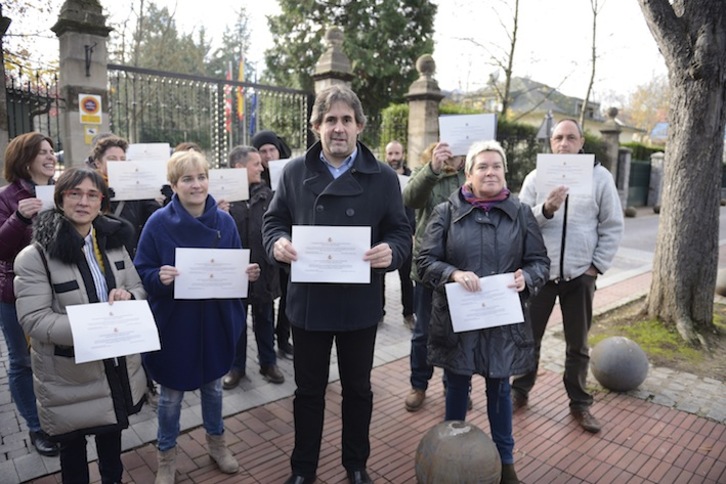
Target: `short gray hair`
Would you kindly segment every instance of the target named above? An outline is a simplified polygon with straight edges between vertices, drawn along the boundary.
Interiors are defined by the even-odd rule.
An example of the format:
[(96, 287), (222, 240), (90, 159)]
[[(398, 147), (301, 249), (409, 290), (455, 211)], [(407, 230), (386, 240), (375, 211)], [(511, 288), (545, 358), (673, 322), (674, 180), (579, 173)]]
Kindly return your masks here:
[(473, 168), (474, 160), (481, 152), (496, 152), (501, 156), (504, 166), (505, 173), (508, 172), (507, 160), (505, 152), (500, 143), (494, 140), (490, 140), (486, 141), (480, 141), (473, 143), (468, 152), (465, 165), (465, 173), (469, 174)]
[(231, 151), (228, 157), (229, 167), (233, 169), (238, 162), (246, 166), (247, 160), (250, 153), (258, 153), (258, 151), (255, 147), (249, 146), (235, 146)]

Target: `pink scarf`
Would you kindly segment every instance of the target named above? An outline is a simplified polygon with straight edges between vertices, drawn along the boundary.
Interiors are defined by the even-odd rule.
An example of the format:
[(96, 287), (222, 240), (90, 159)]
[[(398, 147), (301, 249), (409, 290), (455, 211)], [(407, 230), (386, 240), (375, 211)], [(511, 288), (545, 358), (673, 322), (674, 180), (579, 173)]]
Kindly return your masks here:
[(484, 199), (476, 197), (467, 183), (461, 186), (461, 192), (465, 200), (472, 205), (485, 211), (486, 212), (490, 211), (494, 205), (508, 198), (511, 192), (507, 188), (503, 188), (499, 193), (493, 197)]

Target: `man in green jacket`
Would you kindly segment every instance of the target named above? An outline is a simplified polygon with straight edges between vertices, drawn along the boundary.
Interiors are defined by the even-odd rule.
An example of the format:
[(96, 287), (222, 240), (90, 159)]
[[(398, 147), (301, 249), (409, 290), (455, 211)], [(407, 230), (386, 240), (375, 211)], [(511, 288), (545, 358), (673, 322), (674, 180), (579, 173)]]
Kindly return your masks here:
[(431, 215), (435, 206), (447, 200), (451, 193), (458, 189), (465, 182), (464, 163), (465, 159), (462, 155), (454, 157), (448, 144), (443, 141), (428, 147), (423, 153), (421, 159), (423, 166), (417, 168), (412, 172), (411, 177), (403, 191), (404, 205), (416, 210), (416, 225), (411, 278), (415, 281), (414, 296), (414, 308), (416, 319), (411, 342), (410, 362), (411, 366), (411, 389), (405, 401), (405, 408), (412, 413), (419, 410), (424, 402), (429, 381), (433, 374), (433, 366), (427, 362), (427, 342), (433, 292), (431, 288), (425, 287), (418, 276), (416, 259)]

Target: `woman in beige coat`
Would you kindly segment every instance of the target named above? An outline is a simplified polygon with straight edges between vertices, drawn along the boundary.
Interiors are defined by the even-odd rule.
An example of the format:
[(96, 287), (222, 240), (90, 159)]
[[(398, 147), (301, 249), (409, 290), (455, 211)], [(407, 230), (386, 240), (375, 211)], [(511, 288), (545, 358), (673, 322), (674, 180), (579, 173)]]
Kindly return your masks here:
[(40, 213), (34, 223), (33, 242), (16, 257), (14, 283), (18, 319), (31, 342), (31, 357), (39, 417), (42, 429), (60, 444), (62, 482), (87, 483), (89, 478), (86, 450), (86, 435), (94, 435), (97, 447), (99, 472), (103, 483), (121, 483), (123, 469), (121, 458), (121, 430), (128, 427), (128, 416), (139, 411), (143, 402), (146, 380), (138, 354), (77, 364), (75, 360), (73, 340), (66, 307), (72, 305), (146, 298), (143, 287), (124, 245), (133, 234), (133, 228), (124, 221), (102, 214), (108, 206), (108, 190), (101, 176), (93, 170), (70, 168), (63, 173), (56, 184), (54, 193), (55, 209)]

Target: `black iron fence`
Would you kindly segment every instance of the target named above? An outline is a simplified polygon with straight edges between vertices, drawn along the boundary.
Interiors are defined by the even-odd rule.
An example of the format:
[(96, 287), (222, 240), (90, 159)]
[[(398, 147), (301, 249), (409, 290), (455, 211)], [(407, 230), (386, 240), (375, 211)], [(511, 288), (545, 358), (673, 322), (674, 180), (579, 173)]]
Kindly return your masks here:
[(272, 130), (285, 139), (295, 153), (302, 153), (312, 141), (307, 127), (313, 96), (305, 91), (258, 84), (160, 71), (121, 65), (109, 64), (109, 116), (112, 131), (132, 143), (155, 142), (168, 142), (172, 147), (181, 142), (196, 142), (208, 153), (211, 165), (220, 166), (225, 164), (228, 153), (233, 146), (250, 143), (252, 136), (259, 130)]
[(62, 150), (60, 131), (59, 113), (64, 104), (58, 93), (57, 75), (50, 82), (42, 79), (37, 73), (35, 76), (25, 79), (8, 76), (6, 80), (6, 93), (8, 120), (8, 134), (10, 139), (22, 134), (34, 131), (42, 132), (54, 141), (56, 151)]

